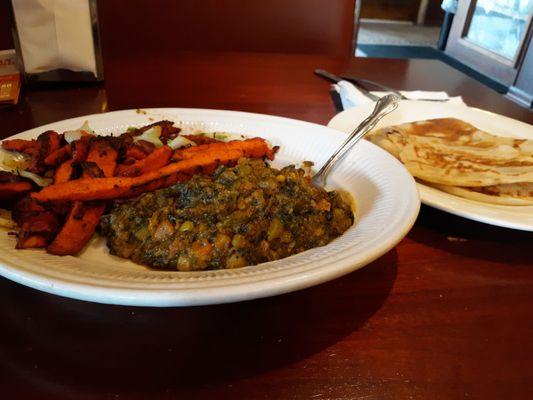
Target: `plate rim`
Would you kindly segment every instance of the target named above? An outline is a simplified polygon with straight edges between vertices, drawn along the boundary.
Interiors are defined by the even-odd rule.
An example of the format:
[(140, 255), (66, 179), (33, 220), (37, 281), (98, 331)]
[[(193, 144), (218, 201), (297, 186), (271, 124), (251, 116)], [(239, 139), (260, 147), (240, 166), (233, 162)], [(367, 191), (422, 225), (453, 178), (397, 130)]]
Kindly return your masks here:
[[(406, 191), (406, 204), (410, 212), (404, 219), (401, 228), (397, 229), (394, 236), (369, 250), (366, 258), (353, 261), (348, 257), (336, 261), (337, 267), (316, 269), (308, 271), (304, 274), (295, 271), (289, 280), (286, 276), (265, 279), (270, 284), (261, 288), (261, 281), (245, 282), (241, 284), (231, 284), (202, 290), (203, 296), (199, 295), (198, 289), (182, 289), (178, 292), (174, 289), (147, 288), (143, 289), (119, 288), (110, 288), (111, 293), (102, 292), (102, 286), (77, 283), (55, 278), (47, 278), (28, 270), (22, 271), (0, 262), (0, 274), (9, 279), (41, 291), (75, 299), (102, 303), (139, 306), (188, 306), (227, 303), (277, 295), (298, 290), (331, 280), (365, 266), (395, 247), (411, 229), (417, 218), (420, 208), (420, 197), (414, 180), (405, 170), (405, 178), (411, 181), (412, 191)], [(157, 112), (210, 114), (214, 116), (219, 113), (231, 117), (260, 118), (266, 122), (277, 121), (282, 124), (301, 125), (312, 125), (321, 130), (326, 130), (345, 138), (346, 134), (322, 125), (290, 118), (270, 115), (229, 110), (194, 108), (180, 108), (166, 107), (164, 108), (146, 108), (140, 109), (148, 113)], [(130, 109), (80, 116), (54, 122), (30, 129), (11, 136), (9, 138), (25, 135), (34, 135), (57, 124), (76, 123), (80, 120), (94, 118), (112, 118), (117, 115), (128, 116), (137, 114), (139, 109)], [(368, 144), (403, 170), (401, 163), (382, 149), (370, 143)]]

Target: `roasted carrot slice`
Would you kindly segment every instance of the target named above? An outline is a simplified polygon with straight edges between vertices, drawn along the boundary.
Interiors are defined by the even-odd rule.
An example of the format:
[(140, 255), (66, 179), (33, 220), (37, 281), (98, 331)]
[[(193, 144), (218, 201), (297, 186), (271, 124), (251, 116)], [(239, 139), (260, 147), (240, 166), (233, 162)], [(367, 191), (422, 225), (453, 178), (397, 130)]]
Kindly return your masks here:
[(90, 239), (94, 233), (95, 229), (99, 222), (101, 216), (105, 209), (105, 204), (91, 204), (78, 201), (74, 203), (65, 223), (57, 236), (47, 248), (47, 252), (58, 255), (74, 255), (81, 251), (85, 245)]
[(166, 187), (178, 182), (185, 180), (195, 173), (211, 173), (220, 165), (234, 165), (241, 157), (273, 157), (276, 149), (271, 149), (265, 141), (260, 139), (251, 139), (244, 141), (239, 141), (240, 147), (235, 145), (217, 148), (216, 151), (211, 150), (197, 153), (194, 157), (170, 164), (159, 169), (134, 178), (117, 177), (109, 178), (82, 179), (65, 183), (51, 185), (37, 193), (33, 193), (32, 197), (41, 202), (76, 200), (90, 200), (111, 199), (135, 196), (141, 193), (162, 187)]
[(16, 151), (28, 154), (32, 154), (36, 153), (38, 145), (36, 140), (12, 139), (10, 140), (4, 140), (2, 143), (2, 147), (6, 150), (12, 151)]
[(20, 226), (25, 222), (32, 216), (39, 214), (45, 211), (45, 208), (40, 204), (29, 196), (26, 196), (13, 205), (12, 210), (12, 218), (15, 223)]
[(137, 176), (160, 169), (169, 163), (172, 153), (172, 149), (168, 146), (163, 146), (156, 150), (145, 158), (130, 165), (120, 165), (116, 168), (115, 175), (118, 176), (132, 177)]
[(218, 152), (222, 152), (235, 149), (242, 151), (242, 157), (255, 158), (266, 157), (272, 161), (277, 148), (270, 149), (263, 138), (252, 138), (241, 141), (237, 140), (225, 142), (210, 143), (178, 150), (173, 153), (172, 159), (176, 161), (188, 159), (195, 157), (198, 153), (210, 152), (214, 153)]
[(81, 167), (83, 172), (82, 175), (83, 178), (101, 178), (105, 176), (104, 173), (96, 163), (94, 162), (85, 161), (80, 164)]
[(177, 136), (182, 129), (173, 126), (174, 122), (167, 120), (161, 120), (137, 129), (139, 134), (148, 130), (155, 126), (161, 127), (161, 136), (167, 138), (171, 139)]
[(212, 143), (220, 143), (221, 141), (212, 137), (211, 137), (204, 135), (183, 135), (181, 136), (193, 142), (198, 145), (202, 145)]
[(74, 160), (70, 159), (61, 164), (56, 170), (54, 176), (54, 182), (55, 184), (62, 183), (69, 181), (71, 179), (73, 172), (73, 161)]
[(47, 238), (43, 235), (37, 234), (31, 234), (27, 236), (21, 237), (17, 242), (16, 249), (39, 248), (47, 247), (46, 246), (48, 242)]
[[(47, 252), (58, 255), (74, 255), (80, 252), (93, 235), (98, 224), (101, 216), (105, 210), (105, 204), (90, 204), (79, 201), (74, 201), (65, 223), (58, 234), (52, 242), (47, 248)], [(108, 177), (112, 176), (116, 165), (117, 152), (108, 140), (104, 139), (97, 139), (92, 141), (85, 161), (81, 163), (83, 170), (82, 180), (86, 180), (90, 179), (96, 174), (99, 176), (103, 175)]]
[(138, 146), (132, 145), (134, 146), (131, 146), (127, 149), (125, 154), (125, 158), (132, 158), (138, 160), (140, 160), (146, 157), (149, 153), (146, 153), (143, 149)]
[(41, 134), (38, 138), (38, 142), (40, 137), (44, 135), (43, 140), (47, 141), (46, 150), (43, 158), (43, 162), (47, 156), (56, 151), (60, 148), (61, 144), (61, 138), (59, 134), (57, 132), (53, 131), (48, 131), (43, 134)]
[(24, 195), (32, 190), (32, 186), (29, 182), (23, 181), (18, 182), (6, 182), (0, 183), (0, 200), (10, 200), (15, 199)]
[(75, 163), (79, 163), (86, 160), (89, 149), (89, 144), (91, 140), (92, 136), (86, 135), (88, 136), (83, 136), (79, 139), (71, 143), (71, 148), (72, 158)]
[(61, 140), (59, 134), (54, 131), (46, 131), (38, 136), (37, 141), (36, 139), (37, 144), (36, 151), (32, 155), (32, 159), (27, 169), (31, 172), (38, 174), (42, 174), (46, 171), (47, 167), (44, 162), (47, 156), (52, 153), (59, 149)]
[(19, 227), (18, 238), (16, 248), (44, 247), (55, 235), (59, 228), (59, 221), (58, 217), (54, 212), (47, 210), (29, 197), (25, 197), (14, 205), (12, 212), (12, 217)]
[(104, 174), (104, 176), (109, 177), (113, 176), (116, 165), (116, 160), (118, 154), (116, 150), (111, 144), (109, 140), (105, 139), (97, 139), (92, 141), (89, 150), (86, 161), (90, 162), (94, 162), (100, 168)]
[(59, 164), (67, 160), (70, 156), (72, 152), (70, 144), (67, 144), (50, 153), (44, 160), (44, 164), (48, 166), (54, 166)]

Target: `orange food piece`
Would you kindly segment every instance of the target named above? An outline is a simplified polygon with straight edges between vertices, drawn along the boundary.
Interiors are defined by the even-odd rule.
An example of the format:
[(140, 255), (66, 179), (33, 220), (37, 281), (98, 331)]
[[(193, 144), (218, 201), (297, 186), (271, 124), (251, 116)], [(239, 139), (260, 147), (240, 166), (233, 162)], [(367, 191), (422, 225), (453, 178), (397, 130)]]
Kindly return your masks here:
[(41, 248), (46, 247), (46, 246), (48, 242), (46, 237), (42, 235), (36, 234), (35, 234), (24, 237), (24, 239), (19, 239), (16, 246), (17, 249), (37, 248)]
[(44, 247), (55, 235), (59, 228), (59, 220), (56, 213), (46, 209), (28, 196), (16, 203), (12, 211), (12, 217), (19, 227), (18, 238), (16, 248), (19, 249), (37, 247)]
[(79, 139), (71, 143), (71, 150), (72, 158), (75, 163), (79, 163), (86, 160), (89, 149), (89, 143), (92, 137), (88, 135), (87, 136), (83, 136)]
[[(99, 222), (101, 216), (105, 210), (105, 204), (90, 204), (79, 201), (74, 201), (68, 215), (65, 223), (58, 234), (52, 242), (47, 248), (47, 252), (57, 255), (74, 255), (80, 252), (93, 235)], [(116, 165), (117, 152), (107, 139), (96, 139), (91, 142), (87, 156), (83, 164), (87, 164), (82, 176), (83, 180), (91, 180), (91, 169), (94, 168), (108, 177), (112, 176)]]
[(49, 130), (39, 135), (36, 141), (35, 151), (32, 151), (31, 155), (32, 157), (27, 170), (33, 173), (41, 175), (46, 171), (47, 167), (44, 162), (48, 155), (56, 151), (60, 147), (61, 139), (58, 133), (54, 131)]
[(61, 139), (58, 133), (54, 131), (48, 131), (43, 134), (39, 136), (38, 141), (40, 140), (41, 136), (43, 136), (43, 140), (47, 142), (48, 143), (44, 146), (45, 150), (45, 151), (43, 155), (43, 162), (47, 155), (49, 155), (60, 149), (61, 141)]
[(118, 154), (115, 148), (111, 145), (109, 141), (105, 139), (97, 139), (92, 141), (85, 161), (96, 163), (99, 168), (101, 169), (104, 174), (104, 176), (109, 177), (113, 176), (116, 165), (116, 161)]
[[(99, 200), (129, 197), (170, 185), (187, 179), (192, 175), (198, 173), (210, 174), (220, 165), (234, 165), (241, 157), (250, 157), (259, 158), (264, 157), (273, 158), (275, 153), (276, 149), (270, 149), (266, 141), (259, 139), (250, 139), (233, 143), (221, 143), (222, 147), (212, 148), (197, 152), (192, 156), (175, 163), (170, 164), (157, 170), (133, 178), (123, 177), (84, 179), (51, 185), (37, 193), (33, 193), (32, 197), (40, 202), (75, 200)], [(218, 143), (203, 146), (218, 146)]]
[(221, 153), (233, 150), (238, 150), (242, 152), (242, 157), (253, 158), (258, 158), (265, 157), (271, 160), (273, 160), (277, 148), (270, 149), (264, 139), (258, 138), (250, 138), (252, 139), (241, 140), (235, 140), (228, 142), (217, 142), (205, 144), (177, 150), (172, 154), (172, 159), (176, 161), (193, 158), (198, 154), (207, 152), (212, 153)]
[(73, 171), (73, 161), (74, 160), (70, 159), (61, 164), (56, 170), (54, 176), (54, 182), (55, 184), (59, 183), (63, 183), (68, 181), (71, 179)]
[(63, 162), (69, 158), (72, 152), (70, 144), (67, 144), (50, 153), (44, 160), (44, 164), (50, 166), (54, 166), (59, 164)]
[(56, 255), (74, 255), (80, 252), (93, 235), (96, 227), (105, 208), (105, 204), (92, 204), (76, 201), (73, 205), (61, 230), (57, 236), (47, 248), (47, 252)]
[(11, 200), (21, 196), (31, 191), (32, 187), (31, 183), (24, 181), (18, 182), (4, 182), (0, 183), (0, 200)]
[(38, 145), (36, 140), (12, 139), (8, 140), (4, 140), (2, 143), (2, 147), (6, 150), (12, 151), (16, 151), (32, 155), (37, 152)]
[(115, 175), (129, 177), (137, 176), (160, 169), (169, 163), (172, 153), (172, 149), (168, 146), (163, 146), (156, 150), (146, 157), (137, 161), (133, 164), (129, 165), (119, 165), (115, 171)]
[(143, 151), (143, 149), (138, 146), (130, 146), (126, 151), (126, 158), (132, 158), (136, 160), (140, 160), (146, 157), (147, 153)]
[(203, 145), (205, 144), (221, 142), (220, 140), (204, 135), (180, 135), (183, 137), (193, 142), (198, 145)]

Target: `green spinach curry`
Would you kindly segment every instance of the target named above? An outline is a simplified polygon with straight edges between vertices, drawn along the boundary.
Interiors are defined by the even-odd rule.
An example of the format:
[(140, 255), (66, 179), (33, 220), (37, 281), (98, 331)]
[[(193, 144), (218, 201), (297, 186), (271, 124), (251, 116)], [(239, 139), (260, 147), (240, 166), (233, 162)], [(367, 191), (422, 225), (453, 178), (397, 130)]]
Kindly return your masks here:
[(220, 167), (210, 176), (196, 175), (188, 181), (171, 187), (144, 194), (112, 209), (110, 213), (102, 218), (101, 231), (107, 238), (107, 243), (111, 253), (154, 268), (187, 271), (212, 269), (237, 268), (279, 259), (316, 247), (325, 245), (345, 232), (355, 222), (351, 205), (336, 192), (314, 187), (304, 170), (291, 165), (280, 170), (270, 167), (261, 160), (241, 159), (235, 167)]

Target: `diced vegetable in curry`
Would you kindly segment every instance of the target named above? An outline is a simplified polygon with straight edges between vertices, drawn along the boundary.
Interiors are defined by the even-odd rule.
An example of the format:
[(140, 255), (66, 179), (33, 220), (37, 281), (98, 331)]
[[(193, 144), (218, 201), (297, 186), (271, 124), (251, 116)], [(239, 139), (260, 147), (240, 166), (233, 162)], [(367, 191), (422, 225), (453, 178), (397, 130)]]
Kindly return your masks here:
[(325, 245), (345, 232), (355, 222), (350, 204), (336, 192), (330, 192), (314, 187), (304, 170), (289, 166), (279, 170), (270, 167), (261, 160), (241, 159), (235, 167), (220, 166), (211, 176), (195, 175), (189, 180), (171, 187), (144, 194), (115, 207), (110, 213), (102, 218), (101, 227), (111, 253), (155, 268), (185, 271), (242, 267), (283, 258), (316, 247)]

